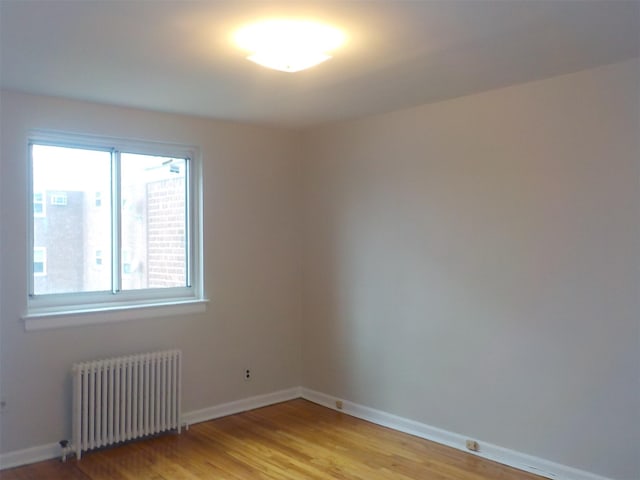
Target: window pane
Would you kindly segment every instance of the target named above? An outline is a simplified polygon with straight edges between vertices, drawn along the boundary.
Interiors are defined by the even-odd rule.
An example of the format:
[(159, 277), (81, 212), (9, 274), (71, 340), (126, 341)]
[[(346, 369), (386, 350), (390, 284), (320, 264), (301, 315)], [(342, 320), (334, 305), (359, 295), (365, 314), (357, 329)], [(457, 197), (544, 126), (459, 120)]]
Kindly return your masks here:
[(183, 287), (187, 285), (186, 254), (186, 242), (187, 224), (185, 210), (185, 196), (187, 187), (186, 160), (174, 158), (122, 153), (121, 158), (121, 191), (122, 209), (121, 213), (122, 257), (121, 265), (122, 289), (127, 290), (150, 288)]
[[(33, 191), (43, 196), (33, 199), (41, 204), (34, 203), (33, 233), (35, 245), (46, 251), (46, 270), (43, 262), (38, 261), (38, 254), (34, 251), (34, 276), (33, 280), (34, 294), (65, 293), (97, 291), (107, 291), (111, 289), (111, 269), (97, 268), (94, 256), (95, 250), (103, 250), (105, 262), (109, 263), (111, 255), (111, 224), (109, 208), (95, 208), (94, 197), (96, 191), (100, 191), (105, 200), (111, 198), (111, 152), (41, 145), (32, 145), (33, 174)], [(37, 215), (43, 204), (47, 206), (46, 216)]]

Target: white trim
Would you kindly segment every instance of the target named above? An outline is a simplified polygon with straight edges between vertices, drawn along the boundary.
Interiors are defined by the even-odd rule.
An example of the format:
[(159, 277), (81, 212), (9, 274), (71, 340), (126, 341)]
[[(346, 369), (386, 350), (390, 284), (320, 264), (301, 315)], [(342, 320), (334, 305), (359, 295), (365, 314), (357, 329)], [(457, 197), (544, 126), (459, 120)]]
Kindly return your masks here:
[(292, 388), (271, 393), (260, 395), (226, 403), (183, 414), (182, 418), (184, 423), (189, 424), (194, 424), (262, 407), (295, 399), (301, 397), (301, 387)]
[(47, 460), (61, 456), (61, 448), (58, 442), (54, 443), (48, 444), (0, 454), (0, 471), (5, 469), (12, 468), (37, 462)]
[(480, 451), (472, 452), (466, 449), (465, 441), (471, 438), (421, 423), (348, 401), (342, 399), (342, 409), (336, 408), (336, 402), (339, 398), (305, 388), (301, 388), (301, 394), (302, 398), (318, 404), (370, 422), (444, 445), (524, 471), (555, 480), (614, 480), (602, 476), (512, 450), (475, 439), (480, 445)]
[[(614, 480), (608, 478), (498, 446), (478, 440), (480, 447), (480, 452), (471, 452), (466, 449), (465, 442), (468, 437), (348, 401), (343, 400), (343, 409), (337, 409), (335, 403), (339, 398), (302, 387), (295, 387), (287, 389), (238, 400), (182, 414), (182, 422), (188, 425), (206, 421), (298, 398), (302, 398), (325, 407), (386, 427), (432, 441), (524, 471), (555, 480)], [(62, 450), (58, 443), (54, 443), (0, 454), (0, 470), (28, 464), (61, 456)]]
[(199, 300), (177, 301), (173, 302), (111, 307), (107, 307), (99, 309), (89, 309), (74, 311), (51, 312), (34, 314), (27, 314), (22, 317), (26, 331), (44, 330), (74, 326), (90, 325), (119, 322), (131, 320), (185, 315), (204, 312), (209, 299), (197, 299)]

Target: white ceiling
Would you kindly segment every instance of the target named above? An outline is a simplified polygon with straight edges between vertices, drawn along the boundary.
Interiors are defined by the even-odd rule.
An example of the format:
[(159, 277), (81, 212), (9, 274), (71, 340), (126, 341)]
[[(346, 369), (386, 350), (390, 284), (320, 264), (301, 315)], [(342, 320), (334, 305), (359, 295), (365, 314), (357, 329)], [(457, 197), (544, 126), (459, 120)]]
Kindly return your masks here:
[[(555, 0), (311, 1), (69, 0), (0, 0), (0, 81), (3, 88), (163, 111), (289, 127), (304, 127), (422, 104), (620, 61), (640, 55), (640, 0)], [(230, 41), (234, 29), (255, 19), (281, 17), (315, 18), (345, 29), (350, 41), (331, 60), (308, 71), (292, 74), (266, 70), (246, 60)]]

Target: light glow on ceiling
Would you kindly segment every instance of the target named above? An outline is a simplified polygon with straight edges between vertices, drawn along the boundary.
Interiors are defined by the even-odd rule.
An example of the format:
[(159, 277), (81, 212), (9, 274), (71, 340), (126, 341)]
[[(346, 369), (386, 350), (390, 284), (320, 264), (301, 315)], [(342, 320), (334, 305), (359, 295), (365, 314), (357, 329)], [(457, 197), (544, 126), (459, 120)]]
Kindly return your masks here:
[(235, 33), (235, 42), (241, 48), (249, 52), (248, 59), (265, 67), (291, 73), (309, 68), (332, 58), (331, 52), (345, 43), (345, 36), (343, 32), (332, 26), (305, 20), (266, 20), (243, 27)]

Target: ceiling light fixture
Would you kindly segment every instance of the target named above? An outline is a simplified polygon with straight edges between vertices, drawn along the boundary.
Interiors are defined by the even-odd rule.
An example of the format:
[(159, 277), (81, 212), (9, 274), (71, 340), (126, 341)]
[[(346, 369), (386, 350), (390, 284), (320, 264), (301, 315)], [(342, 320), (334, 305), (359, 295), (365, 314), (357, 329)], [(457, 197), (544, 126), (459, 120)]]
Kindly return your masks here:
[(242, 27), (235, 35), (236, 44), (241, 48), (252, 53), (246, 58), (265, 67), (286, 72), (295, 72), (310, 68), (333, 57), (328, 53), (341, 46), (345, 40), (345, 35), (338, 29), (327, 25), (305, 20), (267, 20)]

